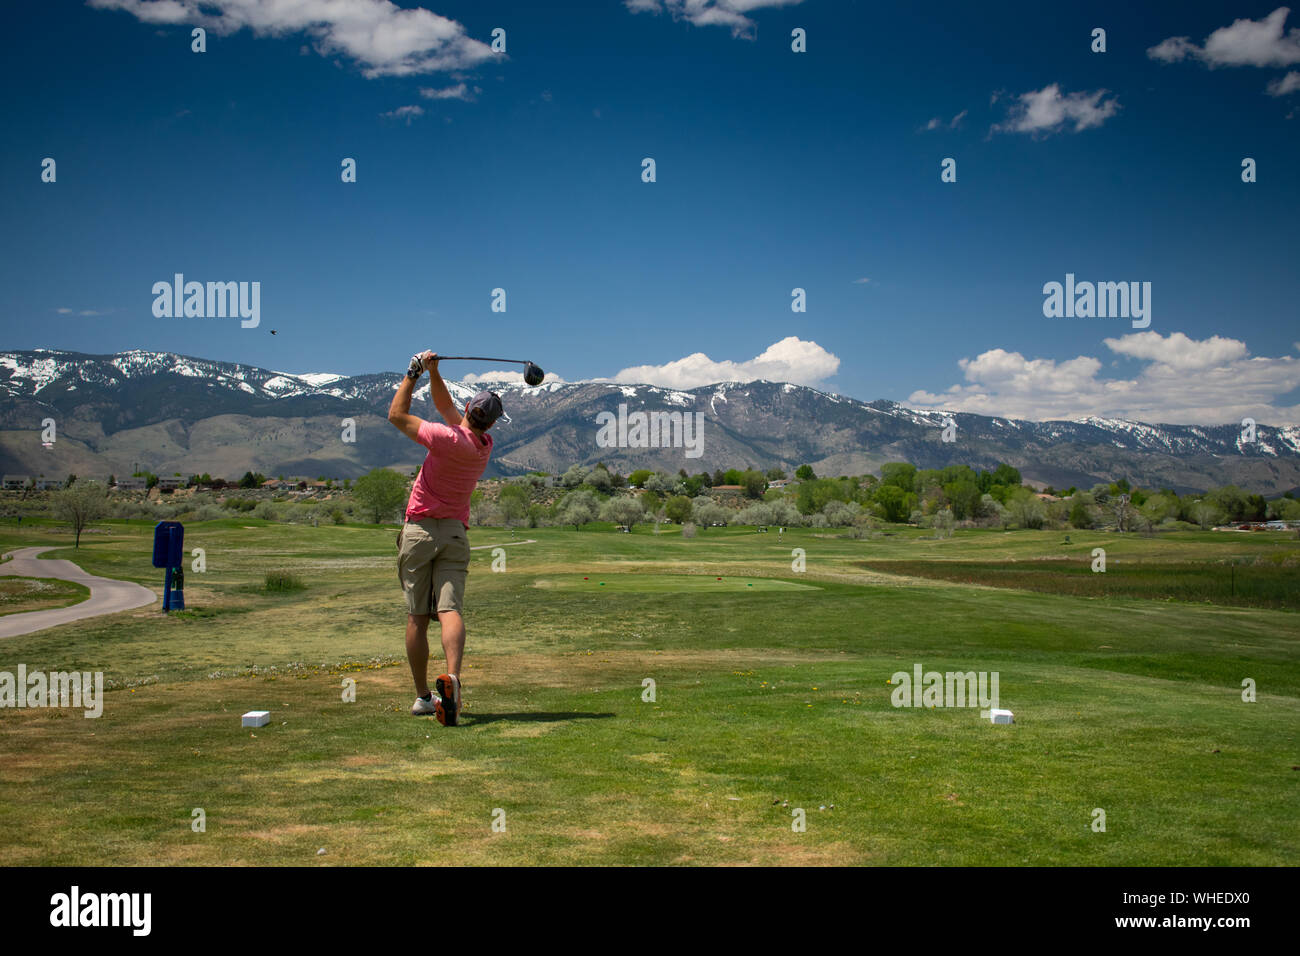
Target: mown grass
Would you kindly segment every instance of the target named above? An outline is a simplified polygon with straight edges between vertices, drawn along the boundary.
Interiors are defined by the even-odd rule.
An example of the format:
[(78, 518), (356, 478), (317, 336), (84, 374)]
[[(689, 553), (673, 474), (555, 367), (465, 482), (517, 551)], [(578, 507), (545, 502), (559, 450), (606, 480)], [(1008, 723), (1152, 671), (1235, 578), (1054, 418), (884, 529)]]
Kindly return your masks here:
[(54, 578), (28, 578), (6, 575), (0, 577), (0, 616), (9, 614), (63, 608), (90, 598), (89, 589), (83, 585)]
[[(464, 863), (1295, 865), (1299, 816), (1300, 620), (1293, 611), (1109, 595), (1094, 598), (881, 572), (876, 561), (1027, 563), (1061, 553), (1059, 532), (967, 532), (939, 541), (913, 530), (862, 542), (828, 532), (710, 529), (700, 534), (530, 528), (505, 549), (506, 571), (494, 574), (492, 548), (474, 551), (465, 607), (469, 629), (464, 727), (450, 729), (407, 713), (414, 694), (402, 657), (403, 608), (396, 573), (395, 527), (284, 527), (241, 518), (188, 526), (186, 548), (204, 547), (208, 571), (186, 573), (187, 612), (166, 616), (149, 608), (0, 642), (0, 668), (103, 670), (112, 687), (98, 721), (55, 710), (0, 711), (0, 848), (13, 863), (431, 864), (433, 848)], [(1108, 569), (1137, 560), (1163, 565), (1272, 557), (1296, 548), (1286, 536), (1189, 534), (1154, 538), (1073, 532), (1070, 548), (1107, 547)], [(994, 728), (971, 710), (893, 708), (888, 677), (919, 662), (927, 670), (995, 670), (1016, 725)], [(143, 535), (113, 528), (56, 552), (95, 572), (159, 587)], [(300, 592), (266, 593), (266, 569), (286, 568), (307, 586)], [(6, 528), (0, 547), (67, 542), (25, 523), (18, 542)], [(242, 730), (237, 717), (249, 708), (272, 711), (270, 727)], [(471, 545), (509, 544), (509, 531), (473, 528)], [(1106, 809), (1107, 832), (1092, 832), (1093, 809)], [(807, 811), (807, 832), (792, 831), (792, 810)], [(190, 828), (196, 807), (206, 811), (206, 833)], [(1256, 702), (1242, 701), (1242, 680), (1254, 681)], [(356, 681), (356, 703), (342, 700), (347, 678)], [(506, 832), (491, 829), (496, 809), (505, 811)], [(806, 571), (795, 571), (795, 547), (805, 551)]]
[(1246, 607), (1300, 609), (1300, 591), (1297, 587), (1300, 550), (1241, 562), (1108, 561), (1104, 569), (1093, 570), (1093, 559), (1088, 554), (1080, 558), (1019, 561), (998, 564), (967, 561), (872, 561), (859, 563), (863, 568), (886, 573), (1082, 597), (1127, 597), (1151, 600), (1195, 602)]

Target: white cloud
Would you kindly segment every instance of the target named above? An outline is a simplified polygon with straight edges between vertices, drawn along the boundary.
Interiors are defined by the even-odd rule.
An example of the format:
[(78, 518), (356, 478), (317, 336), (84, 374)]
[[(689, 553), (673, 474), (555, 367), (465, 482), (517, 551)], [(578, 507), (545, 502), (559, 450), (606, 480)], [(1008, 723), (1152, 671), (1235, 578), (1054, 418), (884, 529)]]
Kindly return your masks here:
[(1294, 357), (1251, 357), (1244, 342), (1219, 336), (1197, 341), (1177, 332), (1164, 336), (1155, 332), (1142, 332), (1104, 340), (1111, 352), (1145, 363), (1132, 378), (1101, 379), (1102, 361), (1085, 355), (1059, 362), (1052, 359), (1026, 359), (1021, 353), (995, 349), (959, 361), (967, 384), (956, 384), (939, 394), (918, 390), (908, 397), (909, 404), (919, 407), (1032, 420), (1074, 419), (1086, 416), (1110, 417), (1176, 424), (1209, 424), (1238, 421), (1247, 416), (1272, 425), (1300, 424), (1300, 405), (1282, 405), (1277, 399), (1300, 386), (1300, 360)]
[(1092, 92), (1079, 92), (1062, 95), (1059, 84), (1050, 84), (1042, 89), (1021, 94), (1010, 108), (1005, 122), (992, 127), (992, 131), (1048, 134), (1060, 131), (1068, 123), (1073, 122), (1073, 132), (1099, 126), (1118, 111), (1119, 105), (1115, 98), (1105, 99), (1108, 91), (1103, 89)]
[(379, 115), (388, 119), (399, 119), (404, 120), (408, 126), (414, 118), (424, 114), (424, 109), (417, 105), (405, 105)]
[(867, 284), (872, 281), (869, 277), (864, 277), (853, 280), (853, 284)]
[(453, 70), (477, 65), (493, 56), (489, 46), (468, 36), (461, 24), (421, 8), (404, 9), (387, 0), (88, 0), (93, 8), (125, 11), (144, 23), (200, 26), (219, 35), (229, 35), (248, 27), (255, 35), (281, 37), (303, 32), (313, 38), (316, 50), (326, 56), (341, 55), (358, 63), (366, 77), (411, 75)]
[(468, 102), (472, 101), (472, 96), (466, 83), (462, 82), (450, 87), (441, 89), (421, 88), (419, 92), (425, 98), (438, 100), (447, 99), (460, 99)]
[(962, 110), (949, 121), (945, 122), (942, 118), (938, 117), (930, 119), (924, 127), (922, 127), (922, 131), (931, 131), (942, 128), (955, 129), (959, 128), (963, 119), (968, 115), (968, 110)]
[[(457, 378), (456, 380), (468, 385), (487, 383), (497, 383), (524, 384), (523, 373), (518, 371), (493, 370), (482, 373), (471, 373)], [(546, 372), (544, 384), (564, 383), (565, 379), (553, 373)]]
[(800, 4), (803, 0), (624, 0), (624, 5), (631, 13), (670, 13), (674, 20), (685, 20), (696, 26), (724, 26), (730, 28), (733, 37), (753, 39), (756, 24), (746, 14), (767, 7), (780, 7)]
[(1155, 332), (1142, 332), (1104, 340), (1105, 345), (1115, 353), (1162, 364), (1171, 368), (1189, 371), (1210, 368), (1243, 359), (1249, 354), (1244, 342), (1215, 335), (1205, 340), (1194, 340), (1180, 332), (1173, 332), (1166, 338)]
[(762, 379), (815, 386), (836, 373), (841, 360), (813, 342), (791, 336), (773, 344), (755, 358), (745, 361), (716, 361), (700, 352), (660, 365), (645, 365), (626, 368), (613, 376), (612, 382), (625, 384), (650, 384), (672, 388), (687, 389), (725, 381), (750, 381)]
[(1148, 57), (1168, 63), (1195, 58), (1210, 67), (1231, 66), (1284, 67), (1300, 63), (1300, 29), (1285, 31), (1284, 25), (1290, 10), (1286, 7), (1279, 7), (1262, 20), (1237, 19), (1231, 25), (1217, 29), (1206, 38), (1203, 46), (1198, 46), (1187, 37), (1171, 37), (1148, 49)]
[(1148, 57), (1167, 63), (1177, 62), (1199, 53), (1199, 48), (1187, 37), (1172, 37), (1164, 40), (1147, 50)]
[(1267, 87), (1268, 94), (1272, 96), (1283, 96), (1300, 90), (1300, 72), (1290, 71), (1283, 76), (1270, 82)]

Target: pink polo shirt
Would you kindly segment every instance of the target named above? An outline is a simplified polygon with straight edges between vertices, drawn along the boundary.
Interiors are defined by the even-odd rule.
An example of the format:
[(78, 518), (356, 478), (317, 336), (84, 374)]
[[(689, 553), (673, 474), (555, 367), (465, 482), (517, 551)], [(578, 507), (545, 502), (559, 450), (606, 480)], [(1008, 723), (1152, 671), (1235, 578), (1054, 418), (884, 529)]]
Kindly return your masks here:
[(489, 433), (479, 439), (467, 425), (449, 426), (440, 422), (424, 421), (419, 428), (418, 441), (429, 450), (413, 486), (406, 511), (406, 520), (456, 518), (468, 527), (471, 495), (490, 458), (493, 440)]

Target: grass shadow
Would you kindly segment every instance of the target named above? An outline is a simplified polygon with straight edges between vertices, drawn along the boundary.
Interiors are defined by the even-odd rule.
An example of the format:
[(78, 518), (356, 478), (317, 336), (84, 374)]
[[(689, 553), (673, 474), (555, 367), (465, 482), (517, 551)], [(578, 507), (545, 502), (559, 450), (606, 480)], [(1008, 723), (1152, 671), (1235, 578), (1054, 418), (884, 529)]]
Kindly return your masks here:
[(489, 723), (499, 721), (534, 722), (560, 722), (569, 720), (610, 718), (617, 715), (610, 712), (596, 713), (574, 712), (536, 712), (494, 713), (467, 712), (462, 714), (460, 723), (467, 726), (482, 723)]

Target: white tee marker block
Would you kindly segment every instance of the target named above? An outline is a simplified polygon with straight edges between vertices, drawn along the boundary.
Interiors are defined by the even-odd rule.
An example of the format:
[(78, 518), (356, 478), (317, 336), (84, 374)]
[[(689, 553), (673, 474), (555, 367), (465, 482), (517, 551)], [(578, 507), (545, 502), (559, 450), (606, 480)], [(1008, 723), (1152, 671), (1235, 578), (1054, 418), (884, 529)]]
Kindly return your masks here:
[(270, 711), (251, 711), (242, 715), (241, 727), (262, 727), (268, 725), (270, 720)]
[(1012, 711), (1004, 709), (992, 709), (988, 712), (991, 723), (996, 725), (1001, 724), (1009, 725), (1014, 723), (1014, 716)]

